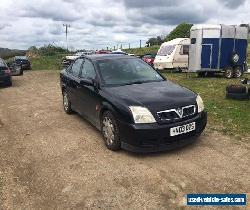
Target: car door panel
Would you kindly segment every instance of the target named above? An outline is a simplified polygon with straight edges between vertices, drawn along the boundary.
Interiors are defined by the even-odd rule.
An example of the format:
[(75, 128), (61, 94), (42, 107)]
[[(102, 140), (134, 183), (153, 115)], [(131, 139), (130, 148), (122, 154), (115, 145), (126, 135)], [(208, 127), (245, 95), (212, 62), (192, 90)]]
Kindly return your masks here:
[[(96, 85), (84, 85), (82, 84), (78, 90), (78, 96), (81, 102), (81, 105), (80, 110), (81, 114), (85, 116), (92, 124), (97, 125), (99, 122), (98, 114), (96, 108), (99, 106), (100, 102), (98, 91), (98, 89), (94, 86)], [(91, 81), (95, 81), (96, 77), (95, 68), (94, 70), (94, 65), (87, 59), (86, 59), (83, 65), (81, 78)], [(90, 73), (90, 71), (94, 71), (95, 72)]]
[(79, 73), (80, 73), (83, 62), (83, 59), (77, 59), (72, 65), (70, 69), (67, 72), (66, 86), (66, 90), (68, 94), (71, 105), (74, 110), (78, 112), (80, 106), (78, 98), (78, 93), (77, 93), (80, 83)]

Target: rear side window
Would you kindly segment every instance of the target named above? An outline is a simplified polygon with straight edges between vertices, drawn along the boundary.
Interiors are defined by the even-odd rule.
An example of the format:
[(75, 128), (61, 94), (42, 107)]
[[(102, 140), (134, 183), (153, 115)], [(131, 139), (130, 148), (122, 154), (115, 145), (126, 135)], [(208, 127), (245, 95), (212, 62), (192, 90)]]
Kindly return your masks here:
[(92, 63), (87, 59), (86, 59), (83, 66), (82, 70), (81, 77), (91, 79), (95, 79), (96, 75), (95, 69)]
[(70, 70), (70, 73), (73, 75), (78, 77), (80, 72), (83, 61), (83, 59), (77, 59), (73, 64)]

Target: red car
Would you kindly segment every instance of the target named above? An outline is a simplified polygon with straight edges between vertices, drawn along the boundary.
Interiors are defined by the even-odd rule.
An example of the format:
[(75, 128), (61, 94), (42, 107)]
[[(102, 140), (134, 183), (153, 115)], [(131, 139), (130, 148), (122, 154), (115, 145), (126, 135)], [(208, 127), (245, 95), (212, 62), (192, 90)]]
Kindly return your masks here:
[(99, 50), (94, 53), (96, 54), (108, 54), (112, 52), (108, 50), (107, 50)]
[(142, 59), (144, 61), (150, 65), (153, 66), (154, 65), (154, 61), (156, 56), (156, 54), (147, 54), (143, 56)]

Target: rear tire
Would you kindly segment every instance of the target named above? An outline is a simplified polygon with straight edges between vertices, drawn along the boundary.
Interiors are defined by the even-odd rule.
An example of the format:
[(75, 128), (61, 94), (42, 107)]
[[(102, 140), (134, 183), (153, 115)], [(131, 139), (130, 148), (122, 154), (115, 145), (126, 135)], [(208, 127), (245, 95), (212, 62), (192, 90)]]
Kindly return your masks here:
[(226, 67), (224, 70), (224, 77), (228, 79), (229, 79), (233, 78), (234, 74), (234, 71), (232, 67)]
[(234, 78), (239, 78), (243, 75), (243, 71), (241, 66), (238, 66), (234, 68), (234, 76), (233, 74)]
[(115, 117), (113, 115), (110, 111), (105, 111), (102, 116), (101, 119), (101, 130), (102, 134), (106, 147), (110, 150), (115, 151), (120, 150), (121, 146), (121, 142), (119, 138), (119, 133)]
[(72, 114), (73, 111), (71, 107), (71, 103), (69, 99), (68, 95), (65, 90), (64, 92), (63, 90), (63, 106), (65, 113), (70, 114)]

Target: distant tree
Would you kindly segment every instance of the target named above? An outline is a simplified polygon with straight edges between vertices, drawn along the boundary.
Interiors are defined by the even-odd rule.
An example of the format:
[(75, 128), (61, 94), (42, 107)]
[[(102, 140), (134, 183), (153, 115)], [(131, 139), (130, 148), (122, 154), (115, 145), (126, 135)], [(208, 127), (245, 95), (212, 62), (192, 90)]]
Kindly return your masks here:
[(169, 41), (174, 39), (177, 38), (189, 38), (190, 36), (190, 30), (193, 25), (194, 24), (182, 23), (181, 23), (166, 36), (165, 41)]
[(156, 38), (150, 38), (146, 43), (146, 44), (148, 47), (151, 46), (157, 45), (161, 45), (164, 41), (161, 36), (157, 36)]

